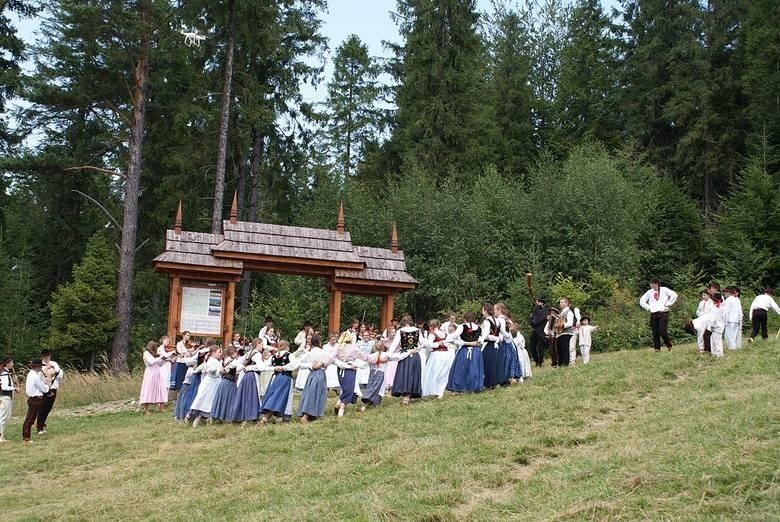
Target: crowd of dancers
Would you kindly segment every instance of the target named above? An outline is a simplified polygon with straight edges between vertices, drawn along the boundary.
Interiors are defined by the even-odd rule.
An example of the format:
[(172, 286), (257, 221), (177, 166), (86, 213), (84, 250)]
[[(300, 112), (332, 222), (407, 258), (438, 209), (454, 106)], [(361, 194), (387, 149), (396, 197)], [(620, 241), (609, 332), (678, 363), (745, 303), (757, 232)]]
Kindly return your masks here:
[[(292, 342), (279, 338), (269, 317), (257, 338), (250, 342), (237, 335), (227, 347), (215, 346), (211, 340), (195, 344), (187, 331), (176, 345), (167, 337), (148, 343), (143, 355), (146, 367), (139, 401), (147, 414), (153, 405), (164, 411), (169, 395), (175, 400), (174, 419), (197, 426), (205, 420), (238, 423), (265, 423), (274, 418), (288, 420), (296, 416), (304, 423), (324, 416), (329, 392), (333, 391), (338, 397), (333, 414), (342, 418), (350, 405), (359, 405), (360, 412), (379, 405), (387, 392), (407, 406), (411, 400), (429, 397), (442, 398), (446, 392), (471, 393), (519, 383), (533, 375), (523, 335), (503, 304), (484, 303), (479, 323), (473, 313), (465, 313), (460, 323), (453, 313), (443, 323), (436, 320), (417, 325), (408, 314), (380, 333), (355, 320), (345, 332), (330, 332), (325, 339), (307, 322)], [(297, 408), (292, 406), (297, 395)]]

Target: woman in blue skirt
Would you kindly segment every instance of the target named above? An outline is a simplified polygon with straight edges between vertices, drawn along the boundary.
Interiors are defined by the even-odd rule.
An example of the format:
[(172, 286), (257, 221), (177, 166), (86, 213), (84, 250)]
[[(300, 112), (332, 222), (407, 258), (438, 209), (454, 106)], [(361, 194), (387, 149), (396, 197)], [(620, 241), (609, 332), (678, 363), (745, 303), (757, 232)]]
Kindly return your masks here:
[(239, 422), (244, 423), (257, 421), (259, 415), (260, 407), (258, 383), (258, 376), (260, 371), (266, 369), (266, 365), (262, 357), (262, 353), (254, 347), (245, 357), (244, 373), (240, 381), (230, 412), (228, 420), (232, 422)]
[(510, 330), (513, 324), (504, 303), (496, 303), (494, 309), (499, 327), (499, 334), (501, 338), (499, 344), (504, 353), (505, 361), (505, 375), (508, 383), (513, 384), (522, 379), (522, 371), (518, 353), (513, 343), (513, 336)]
[(262, 416), (259, 421), (264, 424), (268, 422), (271, 416), (282, 417), (288, 421), (292, 415), (293, 387), (292, 372), (298, 365), (291, 361), (291, 356), (289, 350), (289, 343), (285, 340), (280, 340), (277, 344), (278, 351), (270, 358), (274, 373), (266, 391), (260, 409)]
[(480, 340), (482, 333), (480, 326), (474, 323), (475, 315), (471, 312), (465, 312), (464, 317), (464, 323), (457, 328), (456, 333), (459, 339), (458, 347), (453, 364), (451, 368), (447, 386), (447, 390), (460, 393), (469, 392), (480, 392), (484, 387), (484, 366)]
[(492, 389), (507, 382), (505, 364), (505, 352), (500, 345), (500, 335), (499, 326), (494, 316), (494, 307), (492, 303), (486, 302), (483, 306), (482, 311), (483, 319), (481, 339), (484, 343), (482, 351), (484, 363), (484, 373), (485, 377), (484, 384), (486, 388)]
[(224, 349), (226, 354), (222, 362), (222, 370), (221, 368), (222, 379), (216, 392), (211, 412), (211, 419), (219, 421), (227, 421), (237, 392), (237, 367), (239, 360), (235, 347), (231, 344)]
[(179, 361), (184, 362), (187, 368), (184, 379), (177, 398), (177, 402), (174, 411), (174, 418), (179, 421), (185, 420), (191, 408), (192, 403), (197, 393), (201, 379), (201, 373), (195, 373), (195, 369), (205, 358), (205, 354), (201, 354), (200, 351), (196, 351), (190, 356), (178, 359)]
[(306, 423), (323, 416), (325, 411), (328, 391), (325, 370), (332, 362), (331, 353), (321, 348), (320, 335), (314, 335), (311, 340), (311, 348), (298, 361), (298, 367), (310, 370), (306, 383), (302, 392), (297, 412), (301, 422)]
[(403, 397), (403, 404), (407, 406), (412, 398), (420, 398), (422, 394), (421, 376), (422, 372), (422, 366), (420, 357), (418, 353), (422, 340), (420, 329), (415, 326), (412, 317), (407, 314), (401, 320), (402, 327), (397, 331), (388, 352), (412, 352), (408, 357), (398, 362), (392, 388), (392, 396)]

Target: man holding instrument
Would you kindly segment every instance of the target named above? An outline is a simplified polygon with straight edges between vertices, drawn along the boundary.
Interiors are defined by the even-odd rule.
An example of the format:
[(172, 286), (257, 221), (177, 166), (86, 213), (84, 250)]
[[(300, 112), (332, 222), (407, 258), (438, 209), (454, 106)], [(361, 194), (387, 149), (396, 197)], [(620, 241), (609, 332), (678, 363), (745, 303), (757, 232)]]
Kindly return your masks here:
[(9, 356), (7, 357), (0, 357), (0, 443), (5, 442), (4, 434), (5, 428), (12, 415), (13, 393), (20, 391), (14, 379), (15, 375), (13, 368), (13, 358)]
[(63, 376), (62, 370), (58, 363), (51, 359), (52, 352), (48, 350), (43, 350), (40, 355), (43, 366), (43, 373), (48, 377), (50, 384), (48, 392), (43, 395), (43, 403), (37, 418), (37, 431), (38, 435), (42, 435), (46, 433), (46, 421), (56, 399), (58, 390)]

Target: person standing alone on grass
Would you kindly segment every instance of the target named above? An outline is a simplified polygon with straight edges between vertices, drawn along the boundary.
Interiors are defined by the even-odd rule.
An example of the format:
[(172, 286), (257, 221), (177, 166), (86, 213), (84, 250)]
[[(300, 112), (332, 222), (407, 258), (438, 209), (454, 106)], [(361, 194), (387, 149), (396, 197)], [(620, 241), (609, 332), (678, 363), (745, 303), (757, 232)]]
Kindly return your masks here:
[(771, 307), (780, 316), (780, 308), (774, 300), (772, 296), (774, 291), (769, 287), (765, 287), (760, 295), (755, 298), (751, 304), (749, 314), (752, 325), (751, 335), (748, 341), (753, 342), (760, 329), (762, 338), (766, 340), (768, 337), (767, 327), (768, 329), (768, 312)]
[(661, 286), (658, 278), (652, 278), (650, 281), (650, 289), (642, 295), (639, 301), (640, 306), (650, 313), (650, 323), (653, 339), (653, 346), (655, 351), (660, 351), (661, 343), (662, 338), (667, 348), (671, 352), (672, 344), (668, 334), (668, 329), (669, 309), (674, 305), (677, 300), (678, 296), (674, 291), (666, 287)]
[(4, 435), (5, 427), (10, 420), (12, 415), (13, 397), (14, 393), (20, 391), (13, 379), (13, 359), (10, 357), (0, 357), (0, 442), (6, 442)]
[(30, 362), (30, 371), (27, 376), (26, 383), (26, 393), (28, 397), (27, 403), (28, 408), (23, 425), (22, 432), (22, 438), (25, 444), (30, 444), (32, 426), (36, 421), (44, 402), (43, 396), (49, 392), (49, 378), (42, 373), (42, 368), (43, 364), (41, 359), (35, 359)]
[(43, 399), (43, 404), (37, 418), (37, 434), (41, 435), (46, 433), (46, 422), (56, 400), (58, 390), (60, 386), (63, 376), (63, 372), (59, 364), (51, 359), (52, 352), (47, 350), (40, 353), (43, 366), (43, 371), (51, 377), (51, 384), (48, 393), (44, 394)]
[(726, 298), (723, 305), (724, 309), (725, 326), (724, 337), (725, 344), (729, 349), (733, 350), (741, 348), (742, 342), (742, 332), (743, 312), (741, 302), (739, 298), (740, 291), (738, 287), (734, 286), (725, 287), (725, 292)]

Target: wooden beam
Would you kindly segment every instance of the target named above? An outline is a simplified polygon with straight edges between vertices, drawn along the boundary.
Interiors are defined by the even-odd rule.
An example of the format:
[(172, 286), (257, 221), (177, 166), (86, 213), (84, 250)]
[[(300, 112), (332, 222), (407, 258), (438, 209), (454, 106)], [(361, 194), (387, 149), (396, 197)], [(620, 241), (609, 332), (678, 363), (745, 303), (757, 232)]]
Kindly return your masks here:
[(229, 282), (223, 295), (223, 312), (222, 335), (223, 346), (227, 346), (232, 341), (233, 333), (234, 314), (235, 306), (235, 294), (236, 282)]
[(260, 263), (264, 262), (282, 265), (299, 265), (332, 268), (339, 268), (355, 270), (362, 270), (365, 266), (364, 261), (337, 261), (272, 255), (225, 251), (213, 249), (212, 253), (216, 258), (232, 259)]
[(380, 328), (383, 332), (391, 323), (394, 311), (394, 296), (391, 292), (382, 296), (382, 302), (380, 316)]
[(167, 335), (174, 343), (177, 336), (180, 323), (181, 288), (181, 279), (178, 277), (169, 277), (169, 303), (167, 327)]
[(329, 319), (328, 328), (329, 328), (328, 335), (332, 332), (340, 332), (341, 310), (342, 291), (333, 289), (330, 293)]

